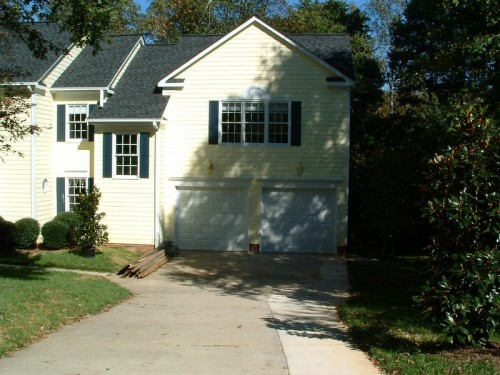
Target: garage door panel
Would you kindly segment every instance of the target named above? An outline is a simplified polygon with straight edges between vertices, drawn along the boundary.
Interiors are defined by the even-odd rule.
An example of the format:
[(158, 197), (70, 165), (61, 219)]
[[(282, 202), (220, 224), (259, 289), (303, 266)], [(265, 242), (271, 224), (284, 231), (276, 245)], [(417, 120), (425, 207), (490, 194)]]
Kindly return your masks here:
[(178, 190), (178, 203), (176, 219), (178, 245), (180, 249), (189, 250), (219, 250), (242, 251), (247, 250), (247, 194), (246, 190), (221, 188), (217, 189), (200, 189), (195, 188)]
[(311, 252), (315, 253), (328, 252), (334, 252), (335, 234), (335, 207), (334, 190), (320, 189), (264, 189), (262, 197), (262, 218), (261, 222), (262, 238), (262, 251), (267, 252)]

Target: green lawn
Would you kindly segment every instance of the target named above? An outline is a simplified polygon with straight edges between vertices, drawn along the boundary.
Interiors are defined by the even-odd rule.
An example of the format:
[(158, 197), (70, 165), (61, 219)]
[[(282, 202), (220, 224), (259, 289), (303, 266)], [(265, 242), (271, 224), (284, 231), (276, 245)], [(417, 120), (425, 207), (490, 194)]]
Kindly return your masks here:
[(127, 298), (131, 293), (127, 290), (103, 278), (63, 272), (50, 272), (42, 268), (28, 269), (0, 268), (0, 357), (11, 351), (37, 340), (49, 333), (68, 323), (101, 311)]
[(369, 354), (387, 374), (417, 375), (443, 374), (500, 375), (500, 335), (496, 334), (493, 339), (497, 349), (485, 350), (457, 349), (448, 344), (446, 338), (441, 335), (438, 328), (429, 322), (425, 321), (412, 300), (412, 296), (418, 293), (427, 263), (417, 259), (400, 259), (391, 267), (390, 262), (348, 260), (348, 267), (353, 296), (338, 309), (341, 319), (349, 326), (353, 339), (358, 346)]
[(95, 258), (87, 258), (82, 256), (80, 250), (40, 250), (18, 251), (0, 258), (0, 263), (8, 264), (25, 265), (44, 267), (51, 267), (69, 269), (73, 269), (102, 272), (116, 272), (125, 265), (144, 254), (144, 252), (134, 250), (134, 249), (122, 247), (104, 247), (97, 250)]

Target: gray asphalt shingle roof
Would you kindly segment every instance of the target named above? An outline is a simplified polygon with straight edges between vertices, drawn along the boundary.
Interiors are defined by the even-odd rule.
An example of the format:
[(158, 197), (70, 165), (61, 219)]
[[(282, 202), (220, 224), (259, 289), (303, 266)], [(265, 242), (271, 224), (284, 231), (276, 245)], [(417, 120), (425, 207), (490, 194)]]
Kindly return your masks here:
[(55, 82), (53, 87), (58, 88), (93, 87), (108, 87), (124, 62), (135, 46), (142, 38), (140, 35), (119, 35), (112, 36), (110, 41), (101, 43), (102, 50), (94, 56), (92, 48), (85, 48)]
[[(168, 100), (157, 88), (157, 82), (223, 37), (223, 35), (191, 35), (182, 37), (179, 43), (168, 45), (148, 45), (141, 48), (116, 86), (114, 95), (110, 97), (103, 108), (96, 108), (90, 116), (89, 120), (96, 119), (159, 119), (163, 113)], [(350, 78), (354, 79), (351, 48), (348, 34), (289, 34), (288, 37)]]
[(308, 50), (315, 55), (350, 78), (354, 80), (354, 69), (353, 65), (350, 38), (348, 34), (289, 34), (286, 36)]
[[(17, 67), (30, 74), (13, 77), (13, 82), (38, 82), (42, 77), (57, 60), (61, 55), (50, 51), (45, 59), (38, 59), (34, 57), (31, 51), (23, 41), (16, 35), (9, 33), (6, 40), (2, 41), (0, 57), (0, 69), (7, 69)], [(69, 34), (65, 32), (61, 33), (55, 23), (35, 23), (33, 27), (41, 32), (44, 38), (48, 40), (61, 49), (67, 49), (71, 44)]]
[(115, 87), (115, 94), (109, 98), (103, 108), (95, 109), (89, 117), (89, 120), (96, 119), (159, 119), (163, 113), (168, 99), (157, 90), (157, 83), (168, 74), (192, 58), (222, 37), (222, 36), (192, 36), (183, 38), (178, 44), (164, 45), (148, 45), (141, 48)]

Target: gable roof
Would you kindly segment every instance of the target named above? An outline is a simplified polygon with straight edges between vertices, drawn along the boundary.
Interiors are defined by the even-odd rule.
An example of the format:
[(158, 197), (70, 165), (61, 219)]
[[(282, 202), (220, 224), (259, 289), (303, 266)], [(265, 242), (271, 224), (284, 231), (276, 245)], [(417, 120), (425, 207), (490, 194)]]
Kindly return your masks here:
[[(350, 44), (348, 36), (340, 33), (339, 38), (315, 38), (306, 38), (307, 34), (297, 34), (296, 37), (302, 42), (300, 43), (286, 35), (279, 32), (254, 16), (244, 23), (226, 35), (222, 37), (210, 46), (175, 70), (170, 72), (158, 82), (158, 87), (167, 87), (170, 80), (174, 78), (180, 73), (194, 64), (224, 43), (240, 33), (244, 30), (253, 25), (258, 26), (267, 31), (283, 44), (288, 45), (300, 51), (313, 60), (342, 79), (348, 87), (353, 85), (353, 69), (349, 67), (349, 60), (352, 60)], [(343, 61), (339, 64), (349, 72), (342, 72), (339, 68), (335, 67), (336, 63), (335, 56), (344, 55)], [(325, 44), (328, 41), (337, 43), (334, 48)], [(307, 46), (322, 56), (319, 56), (305, 46)], [(335, 36), (332, 34), (323, 34), (323, 36)]]
[(287, 34), (287, 36), (298, 44), (305, 48), (316, 56), (337, 69), (351, 79), (354, 80), (354, 71), (350, 38), (348, 34)]
[(92, 48), (84, 48), (83, 50), (55, 82), (52, 88), (99, 88), (110, 87), (115, 77), (136, 47), (139, 42), (140, 44), (143, 40), (141, 35), (118, 35), (112, 36), (109, 43), (101, 43), (102, 49), (94, 56)]
[[(21, 40), (19, 36), (8, 33), (6, 41), (2, 42), (2, 52), (0, 55), (0, 69), (7, 69), (16, 67), (28, 72), (29, 74), (13, 77), (13, 83), (38, 83), (50, 69), (62, 56), (49, 50), (45, 59), (38, 59), (34, 57), (31, 51), (25, 43)], [(69, 32), (60, 32), (58, 26), (54, 23), (34, 23), (33, 26), (36, 30), (39, 30), (45, 39), (51, 41), (53, 44), (62, 49), (68, 49), (71, 45)]]
[(116, 86), (114, 95), (109, 98), (103, 108), (96, 108), (89, 116), (89, 121), (103, 122), (107, 119), (148, 120), (156, 120), (160, 119), (164, 111), (168, 98), (156, 90), (157, 82), (167, 73), (173, 70), (218, 40), (222, 36), (189, 36), (184, 38), (178, 44), (160, 45), (148, 45), (141, 47)]

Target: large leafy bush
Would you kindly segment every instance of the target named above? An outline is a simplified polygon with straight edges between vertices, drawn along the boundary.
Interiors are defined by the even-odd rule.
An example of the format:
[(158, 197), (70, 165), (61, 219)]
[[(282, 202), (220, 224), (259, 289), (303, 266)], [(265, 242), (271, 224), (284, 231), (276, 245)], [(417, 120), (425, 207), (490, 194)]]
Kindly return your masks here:
[(37, 220), (32, 218), (22, 218), (15, 222), (16, 228), (15, 240), (17, 248), (25, 249), (34, 246), (40, 233), (40, 226)]
[(491, 332), (496, 328), (500, 314), (500, 162), (500, 128), (486, 114), (484, 109), (478, 106), (470, 106), (464, 110), (451, 131), (456, 143), (440, 155), (435, 156), (431, 162), (426, 189), (431, 198), (424, 212), (434, 226), (435, 232), (432, 257), (434, 262), (430, 279), (417, 299), (423, 306), (427, 314), (440, 324), (453, 343), (477, 346), (488, 346)]
[(76, 245), (77, 243), (76, 235), (76, 231), (81, 222), (80, 217), (76, 213), (72, 211), (62, 212), (56, 215), (55, 220), (63, 222), (69, 226), (68, 237), (68, 243), (71, 245)]

